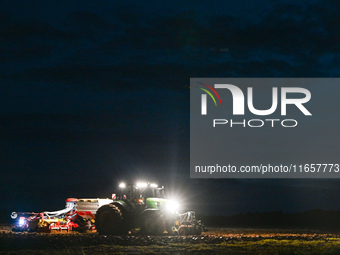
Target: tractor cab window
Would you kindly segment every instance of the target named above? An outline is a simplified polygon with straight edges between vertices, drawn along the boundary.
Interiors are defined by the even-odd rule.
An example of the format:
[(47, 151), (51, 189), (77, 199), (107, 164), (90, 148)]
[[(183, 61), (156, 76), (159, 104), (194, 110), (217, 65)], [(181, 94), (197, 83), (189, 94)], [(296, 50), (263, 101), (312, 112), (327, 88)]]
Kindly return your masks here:
[(146, 188), (143, 193), (143, 195), (145, 198), (154, 197), (154, 193), (152, 188)]
[(164, 189), (162, 188), (146, 188), (143, 192), (143, 196), (146, 198), (153, 197), (160, 198), (164, 198)]
[(164, 192), (164, 188), (156, 188), (155, 191), (155, 197), (160, 198), (164, 198), (165, 196)]

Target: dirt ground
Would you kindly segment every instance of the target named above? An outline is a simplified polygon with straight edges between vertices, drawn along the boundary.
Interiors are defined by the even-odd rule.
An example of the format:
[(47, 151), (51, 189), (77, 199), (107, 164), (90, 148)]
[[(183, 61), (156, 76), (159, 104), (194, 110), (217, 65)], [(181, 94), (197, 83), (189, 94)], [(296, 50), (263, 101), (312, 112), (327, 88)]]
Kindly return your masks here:
[(65, 232), (61, 233), (57, 232), (52, 234), (36, 233), (16, 233), (11, 231), (11, 226), (0, 226), (0, 254), (78, 254), (82, 255), (87, 254), (197, 254), (311, 254), (340, 254), (340, 233), (331, 233), (323, 231), (288, 229), (283, 230), (273, 229), (239, 229), (217, 228), (208, 228), (210, 232), (205, 232), (198, 236), (146, 236), (140, 235), (114, 236), (102, 236), (95, 233), (82, 233), (73, 232), (69, 233)]

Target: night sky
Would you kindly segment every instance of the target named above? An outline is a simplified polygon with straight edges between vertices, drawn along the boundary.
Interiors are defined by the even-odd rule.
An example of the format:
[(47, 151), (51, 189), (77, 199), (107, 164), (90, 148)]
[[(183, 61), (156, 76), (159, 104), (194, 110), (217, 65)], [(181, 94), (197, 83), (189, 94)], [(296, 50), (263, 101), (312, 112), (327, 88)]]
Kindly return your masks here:
[(249, 0), (237, 1), (155, 1), (58, 1), (0, 1), (0, 8), (0, 163), (0, 209), (21, 211), (62, 209), (66, 197), (110, 197), (115, 190), (118, 182), (129, 179), (153, 180), (167, 187), (170, 194), (178, 198), (187, 209), (194, 209), (205, 215), (228, 215), (238, 213), (272, 211), (298, 212), (313, 209), (340, 210), (340, 180), (259, 180), (241, 179), (195, 180), (189, 178), (189, 77), (338, 77), (340, 64), (339, 1), (253, 1)]

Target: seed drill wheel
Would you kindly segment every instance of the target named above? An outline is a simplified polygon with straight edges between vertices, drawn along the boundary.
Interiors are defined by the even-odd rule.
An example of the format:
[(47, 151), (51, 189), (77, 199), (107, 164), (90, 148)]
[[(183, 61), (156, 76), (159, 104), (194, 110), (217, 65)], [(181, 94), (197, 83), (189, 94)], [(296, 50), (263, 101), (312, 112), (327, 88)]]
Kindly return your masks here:
[(165, 226), (164, 222), (161, 217), (158, 213), (150, 213), (146, 218), (144, 224), (144, 230), (146, 234), (151, 235), (159, 235), (163, 234), (164, 230), (165, 230)]
[(183, 236), (188, 235), (189, 230), (188, 226), (184, 225), (181, 225), (178, 229), (178, 234), (179, 236)]
[(179, 236), (192, 235), (200, 235), (202, 231), (201, 228), (202, 227), (196, 226), (196, 227), (192, 225), (181, 225), (178, 229), (178, 234)]
[(201, 235), (202, 232), (202, 228), (200, 226), (196, 226), (195, 230), (194, 231), (194, 235)]
[(123, 217), (122, 213), (118, 207), (116, 205), (112, 204), (108, 204), (99, 208), (96, 214), (95, 225), (97, 230), (99, 234), (106, 235), (116, 235), (125, 234), (127, 233), (127, 229), (123, 221)]

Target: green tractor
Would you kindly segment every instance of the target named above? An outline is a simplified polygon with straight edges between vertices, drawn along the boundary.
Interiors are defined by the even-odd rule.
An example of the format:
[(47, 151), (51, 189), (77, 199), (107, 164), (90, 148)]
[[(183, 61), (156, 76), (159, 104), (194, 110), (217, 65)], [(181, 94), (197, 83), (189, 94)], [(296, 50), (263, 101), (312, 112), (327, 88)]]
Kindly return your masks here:
[(178, 204), (174, 201), (165, 198), (164, 187), (159, 187), (155, 184), (151, 183), (145, 183), (129, 184), (121, 183), (119, 186), (120, 190), (120, 194), (116, 197), (112, 203), (101, 206), (96, 213), (95, 225), (98, 233), (105, 235), (122, 235), (126, 234), (130, 231), (135, 232), (140, 232), (149, 235), (160, 235), (166, 232), (170, 235), (176, 234), (183, 235), (200, 235), (202, 231), (207, 231), (200, 220), (196, 220), (195, 212), (191, 211), (184, 213), (178, 213)]

